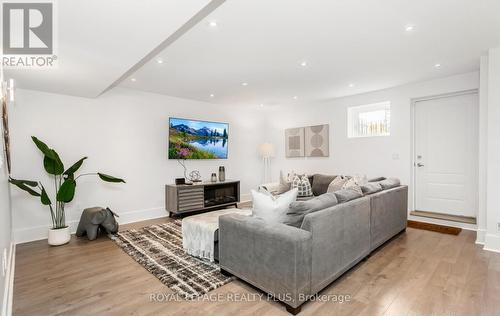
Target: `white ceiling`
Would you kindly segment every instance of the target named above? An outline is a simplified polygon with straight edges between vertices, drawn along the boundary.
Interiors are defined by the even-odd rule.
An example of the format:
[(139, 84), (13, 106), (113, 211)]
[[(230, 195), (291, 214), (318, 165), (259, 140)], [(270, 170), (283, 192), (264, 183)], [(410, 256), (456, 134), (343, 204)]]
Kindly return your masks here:
[(47, 70), (6, 70), (6, 76), (16, 79), (18, 87), (81, 96), (94, 97), (100, 94), (121, 76), (175, 32), (204, 7), (212, 1), (208, 0), (150, 0), (146, 1), (130, 0), (62, 0), (57, 2), (55, 14), (58, 37), (58, 68)]
[[(408, 83), (476, 70), (479, 66), (479, 57), (487, 48), (500, 46), (500, 0), (349, 0), (228, 0), (192, 29), (158, 55), (165, 63), (159, 64), (153, 59), (120, 84), (126, 87), (186, 98), (225, 104), (263, 104), (268, 105), (319, 100), (382, 89)], [(410, 24), (415, 26), (414, 32), (406, 32), (405, 27)], [(217, 21), (216, 28), (209, 25), (209, 21)], [(307, 61), (308, 67), (300, 67), (301, 61)], [(443, 65), (439, 70), (433, 66), (437, 63)], [(241, 82), (249, 82), (247, 87), (242, 86)]]
[[(232, 105), (283, 104), (321, 100), (391, 87), (411, 82), (447, 76), (479, 69), (479, 55), (491, 47), (500, 46), (500, 0), (494, 0), (256, 0), (167, 0), (65, 0), (57, 1), (59, 64), (57, 69), (39, 71), (27, 70), (8, 70), (5, 74), (18, 80), (18, 87), (81, 96), (94, 97), (116, 85), (185, 98)], [(405, 26), (415, 25), (414, 32), (405, 32)], [(209, 21), (217, 21), (217, 27), (210, 27)], [(440, 69), (433, 68), (436, 63), (443, 65)], [(304, 60), (308, 67), (299, 66)], [(158, 58), (165, 61), (161, 64), (157, 63)]]

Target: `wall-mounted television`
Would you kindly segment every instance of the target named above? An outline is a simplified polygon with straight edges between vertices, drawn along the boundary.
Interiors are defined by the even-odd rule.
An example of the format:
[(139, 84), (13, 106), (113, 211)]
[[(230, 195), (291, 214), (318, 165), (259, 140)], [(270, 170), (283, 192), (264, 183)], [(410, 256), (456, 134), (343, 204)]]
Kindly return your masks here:
[(227, 159), (228, 152), (229, 124), (225, 123), (212, 122), (179, 118), (169, 118), (169, 140), (168, 155), (169, 159)]

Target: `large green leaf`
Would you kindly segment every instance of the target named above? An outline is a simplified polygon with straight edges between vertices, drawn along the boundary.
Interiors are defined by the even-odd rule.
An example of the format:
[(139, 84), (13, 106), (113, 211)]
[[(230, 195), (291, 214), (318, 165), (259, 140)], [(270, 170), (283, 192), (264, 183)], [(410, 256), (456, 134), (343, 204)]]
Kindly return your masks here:
[(63, 202), (67, 203), (72, 201), (74, 197), (75, 193), (76, 183), (73, 179), (66, 179), (61, 186), (58, 191), (56, 197), (58, 202)]
[(36, 192), (28, 186), (35, 187), (37, 186), (37, 183), (35, 181), (23, 180), (19, 180), (11, 178), (9, 178), (9, 182), (21, 189), (27, 192), (33, 196), (35, 196), (40, 197), (40, 193)]
[(83, 164), (84, 160), (88, 158), (89, 157), (83, 157), (75, 163), (69, 168), (64, 172), (64, 174), (70, 176), (68, 175), (73, 175), (81, 166)]
[(49, 198), (47, 193), (43, 185), (40, 186), (42, 186), (41, 197), (41, 203), (44, 205), (50, 205), (52, 204), (50, 198)]
[(101, 179), (102, 180), (107, 182), (120, 183), (126, 183), (125, 180), (111, 176), (106, 174), (100, 173), (98, 173), (98, 175)]
[(52, 150), (46, 145), (46, 144), (34, 136), (31, 137), (33, 141), (38, 148), (43, 154), (51, 159), (56, 160), (56, 157), (52, 154), (56, 152)]
[(58, 155), (55, 151), (51, 149), (50, 152), (51, 152), (51, 156), (55, 157), (55, 159), (53, 159), (46, 155), (44, 158), (44, 162), (43, 160), (45, 170), (50, 174), (55, 175), (59, 175), (63, 174), (64, 170), (64, 166)]
[(59, 156), (56, 151), (50, 148), (43, 142), (34, 136), (31, 137), (33, 141), (37, 147), (44, 155), (44, 167), (46, 171), (50, 174), (55, 175), (61, 175), (64, 171), (64, 166)]

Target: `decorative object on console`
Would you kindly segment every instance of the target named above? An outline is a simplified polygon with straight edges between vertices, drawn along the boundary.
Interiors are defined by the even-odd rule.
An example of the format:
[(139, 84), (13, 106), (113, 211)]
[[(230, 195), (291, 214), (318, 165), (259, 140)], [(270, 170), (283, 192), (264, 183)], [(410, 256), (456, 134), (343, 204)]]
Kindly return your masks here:
[(212, 173), (211, 176), (211, 182), (217, 182), (217, 174), (216, 173)]
[(175, 180), (175, 184), (177, 185), (186, 184), (185, 178), (176, 178)]
[(198, 170), (194, 170), (189, 173), (189, 180), (194, 183), (199, 182), (201, 182), (201, 175), (199, 171)]
[(309, 197), (313, 196), (312, 189), (311, 185), (307, 176), (305, 175), (304, 175), (300, 177), (296, 175), (293, 180), (291, 184), (291, 189), (297, 188), (298, 190), (298, 197)]
[(219, 169), (219, 180), (220, 182), (224, 182), (225, 180), (225, 168), (224, 166), (220, 166)]
[(304, 144), (304, 128), (303, 127), (299, 128), (295, 128), (287, 129), (285, 131), (286, 157), (290, 158), (297, 157), (304, 157), (305, 153)]
[(13, 178), (9, 178), (10, 183), (27, 192), (31, 195), (39, 198), (42, 204), (49, 207), (52, 221), (52, 227), (49, 231), (49, 238), (48, 243), (51, 245), (61, 245), (61, 240), (69, 242), (70, 238), (70, 231), (66, 224), (65, 205), (73, 200), (75, 194), (76, 184), (76, 180), (82, 176), (97, 175), (102, 181), (116, 183), (120, 182), (125, 183), (125, 180), (101, 173), (87, 173), (81, 174), (75, 177), (75, 174), (82, 165), (87, 156), (82, 158), (65, 170), (64, 165), (56, 151), (50, 148), (36, 137), (32, 136), (32, 140), (37, 147), (44, 155), (43, 164), (46, 172), (54, 177), (55, 189), (54, 195), (55, 199), (55, 210), (53, 207), (53, 203), (48, 194), (45, 188), (41, 182), (26, 180), (18, 180)]
[(108, 208), (96, 207), (91, 207), (93, 208), (88, 208), (83, 211), (76, 233), (76, 237), (82, 237), (86, 235), (88, 239), (92, 241), (96, 239), (100, 231), (104, 231), (108, 234), (116, 234), (119, 229), (119, 225), (115, 218), (116, 217), (120, 217)]
[(270, 143), (264, 143), (259, 146), (258, 150), (260, 155), (263, 160), (264, 166), (264, 183), (270, 182), (272, 180), (271, 177), (271, 158), (273, 158), (275, 154), (274, 149), (274, 145)]
[(267, 193), (258, 192), (254, 190), (251, 191), (252, 195), (253, 208), (252, 212), (252, 216), (260, 218), (267, 222), (272, 223), (284, 223), (287, 217), (286, 214), (288, 212), (290, 204), (296, 200), (298, 192), (298, 188), (296, 188), (289, 191), (278, 196), (273, 196)]
[(329, 157), (329, 124), (323, 124), (325, 125), (320, 125), (305, 127), (305, 155), (308, 157)]

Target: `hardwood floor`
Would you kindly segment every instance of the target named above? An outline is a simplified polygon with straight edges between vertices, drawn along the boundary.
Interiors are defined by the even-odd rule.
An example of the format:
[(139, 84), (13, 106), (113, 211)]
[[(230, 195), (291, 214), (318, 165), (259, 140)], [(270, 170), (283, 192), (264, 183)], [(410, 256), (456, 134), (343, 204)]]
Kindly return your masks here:
[[(475, 233), (463, 230), (458, 236), (408, 228), (406, 233), (400, 235), (324, 290), (320, 294), (351, 295), (351, 301), (342, 303), (314, 301), (304, 304), (301, 315), (500, 315), (500, 254), (484, 251), (474, 243)], [(45, 240), (17, 246), (13, 310), (14, 315), (248, 315), (288, 315), (283, 305), (265, 300), (253, 302), (233, 301), (210, 302), (198, 301), (151, 302), (150, 295), (157, 293), (173, 293), (105, 236), (92, 242), (72, 237), (71, 244), (61, 247), (48, 247)], [(210, 293), (229, 295), (260, 292), (243, 282), (237, 280)], [(124, 226), (123, 229), (148, 225), (169, 220), (161, 219)]]

